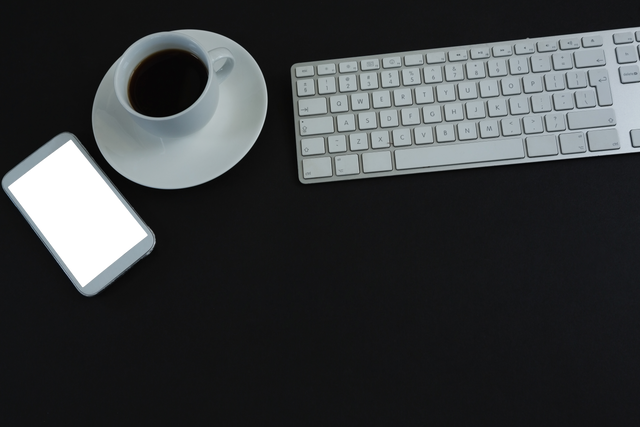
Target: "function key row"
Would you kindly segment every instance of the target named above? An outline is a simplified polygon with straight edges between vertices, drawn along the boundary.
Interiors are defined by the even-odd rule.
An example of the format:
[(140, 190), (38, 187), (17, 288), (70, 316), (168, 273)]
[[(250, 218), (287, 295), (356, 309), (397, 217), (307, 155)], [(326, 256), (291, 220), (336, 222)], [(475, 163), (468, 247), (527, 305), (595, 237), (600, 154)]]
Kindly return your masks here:
[[(376, 58), (357, 61), (348, 61), (342, 62), (337, 65), (333, 63), (322, 64), (317, 66), (317, 76), (332, 75), (338, 73), (347, 73), (385, 69), (416, 66), (427, 64), (438, 64), (448, 62), (496, 58), (537, 53), (555, 52), (559, 50), (572, 50), (582, 48), (599, 47), (603, 45), (603, 37), (598, 35), (579, 38), (568, 38), (562, 39), (558, 42), (551, 40), (535, 42), (523, 42), (517, 43), (513, 46), (508, 44), (496, 45), (492, 47), (486, 46), (473, 47), (468, 51), (464, 49), (455, 49), (447, 52), (443, 51), (430, 52), (425, 55), (415, 54), (400, 56), (386, 57), (381, 60)], [(640, 41), (640, 31), (635, 32), (617, 33), (613, 35), (614, 44), (621, 45)], [(297, 78), (311, 77), (315, 75), (314, 65), (296, 67), (295, 72)]]

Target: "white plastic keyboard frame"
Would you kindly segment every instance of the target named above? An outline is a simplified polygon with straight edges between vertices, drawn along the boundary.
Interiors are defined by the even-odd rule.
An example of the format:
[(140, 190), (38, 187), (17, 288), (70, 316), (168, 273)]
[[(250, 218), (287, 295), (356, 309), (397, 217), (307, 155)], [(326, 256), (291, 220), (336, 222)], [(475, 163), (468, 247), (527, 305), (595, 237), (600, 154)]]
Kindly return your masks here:
[[(291, 66), (291, 72), (295, 133), (299, 180), (305, 184), (450, 170), (579, 158), (640, 152), (640, 148), (632, 145), (631, 132), (636, 136), (634, 144), (640, 147), (640, 83), (620, 83), (620, 67), (626, 65), (640, 65), (638, 61), (631, 64), (619, 64), (616, 58), (616, 48), (623, 46), (634, 46), (636, 57), (640, 52), (640, 27), (622, 29), (492, 43), (415, 51), (298, 63)], [(476, 161), (469, 163), (452, 164), (401, 170), (396, 169), (394, 151), (417, 148), (414, 142), (410, 147), (396, 147), (392, 144), (384, 150), (391, 151), (392, 171), (363, 173), (361, 154), (377, 152), (381, 150), (372, 148), (370, 140), (367, 150), (358, 152), (359, 174), (336, 176), (334, 158), (345, 153), (329, 153), (327, 146), (327, 136), (345, 134), (335, 127), (334, 132), (315, 135), (316, 138), (323, 138), (325, 154), (311, 156), (302, 152), (301, 140), (308, 137), (302, 135), (301, 117), (298, 110), (299, 101), (308, 97), (298, 96), (298, 80), (323, 77), (319, 72), (336, 78), (337, 94), (322, 95), (327, 99), (328, 113), (320, 117), (331, 117), (335, 124), (335, 117), (343, 113), (330, 113), (329, 96), (340, 95), (338, 77), (342, 75), (354, 76), (360, 83), (360, 74), (373, 72), (361, 69), (367, 60), (378, 60), (380, 68), (374, 72), (385, 71), (384, 64), (402, 60), (402, 67), (393, 69), (400, 70), (411, 68), (419, 69), (422, 78), (422, 70), (434, 57), (444, 53), (447, 61), (436, 65), (444, 67), (449, 64), (464, 64), (472, 61), (470, 52), (479, 48), (500, 55), (505, 53), (503, 49), (512, 49), (512, 55), (501, 59), (518, 57), (527, 58), (532, 54), (516, 54), (516, 47), (534, 44), (536, 48), (544, 50), (547, 43), (557, 46), (557, 50), (549, 53), (567, 52), (571, 54), (575, 65), (574, 50), (560, 50), (576, 40), (586, 43), (594, 37), (602, 40), (602, 46), (595, 48), (605, 50), (606, 65), (590, 68), (580, 68), (585, 71), (595, 68), (608, 70), (613, 106), (615, 113), (616, 125), (619, 141), (619, 148), (605, 151), (586, 151), (582, 153), (563, 154), (559, 148), (557, 155), (538, 157), (528, 157), (525, 139), (529, 135), (521, 134), (525, 158), (491, 161)], [(306, 179), (304, 175), (303, 160), (320, 157), (331, 158), (332, 176)], [(614, 44), (614, 38), (619, 39), (622, 34), (633, 34), (633, 41), (625, 44)], [(434, 142), (430, 147), (458, 144), (472, 144), (476, 142), (463, 142), (457, 141), (445, 143)], [(341, 74), (341, 68), (348, 68), (355, 64), (358, 71)], [(449, 61), (454, 58), (466, 52), (469, 60)], [(405, 65), (410, 61), (423, 61), (424, 65)], [(299, 76), (304, 70), (313, 72), (307, 76)], [(393, 101), (390, 108), (400, 111), (403, 107), (394, 106)], [(509, 138), (501, 136), (493, 141), (501, 141)], [(431, 84), (422, 82), (420, 86), (438, 86)], [(356, 132), (372, 132), (369, 130), (359, 131), (356, 124)], [(346, 96), (367, 91), (359, 90)], [(330, 68), (318, 68), (330, 63)], [(349, 112), (357, 115), (360, 111), (353, 112), (349, 108)], [(597, 129), (584, 129), (584, 133)], [(500, 98), (510, 98), (500, 93)], [(555, 133), (557, 145), (559, 133)], [(485, 79), (494, 79), (487, 74)], [(431, 105), (443, 105), (447, 103), (437, 103)], [(372, 112), (379, 111), (370, 106)], [(478, 98), (486, 103), (488, 99)], [(596, 105), (595, 109), (605, 108)], [(316, 91), (317, 82), (312, 90)], [(580, 47), (582, 51), (589, 48)], [(536, 73), (542, 75), (549, 73)]]

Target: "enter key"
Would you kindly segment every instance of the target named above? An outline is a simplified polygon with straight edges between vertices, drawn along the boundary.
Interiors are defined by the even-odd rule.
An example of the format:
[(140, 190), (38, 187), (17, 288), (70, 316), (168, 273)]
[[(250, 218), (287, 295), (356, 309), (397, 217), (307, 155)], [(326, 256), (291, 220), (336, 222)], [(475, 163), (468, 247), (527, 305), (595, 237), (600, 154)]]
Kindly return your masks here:
[(608, 71), (603, 68), (598, 69), (592, 69), (588, 71), (589, 78), (589, 82), (590, 86), (595, 87), (598, 101), (598, 105), (603, 106), (611, 106), (613, 103)]

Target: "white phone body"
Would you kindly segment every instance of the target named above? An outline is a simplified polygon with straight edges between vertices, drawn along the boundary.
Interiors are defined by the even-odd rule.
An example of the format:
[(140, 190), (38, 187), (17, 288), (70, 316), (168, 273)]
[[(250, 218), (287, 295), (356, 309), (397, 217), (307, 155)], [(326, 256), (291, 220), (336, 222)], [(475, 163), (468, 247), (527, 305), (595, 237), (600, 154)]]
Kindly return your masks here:
[(143, 257), (151, 252), (155, 244), (155, 236), (98, 166), (76, 137), (70, 133), (61, 133), (41, 147), (6, 174), (2, 180), (2, 186), (4, 190), (57, 261), (80, 293), (86, 296), (96, 295)]

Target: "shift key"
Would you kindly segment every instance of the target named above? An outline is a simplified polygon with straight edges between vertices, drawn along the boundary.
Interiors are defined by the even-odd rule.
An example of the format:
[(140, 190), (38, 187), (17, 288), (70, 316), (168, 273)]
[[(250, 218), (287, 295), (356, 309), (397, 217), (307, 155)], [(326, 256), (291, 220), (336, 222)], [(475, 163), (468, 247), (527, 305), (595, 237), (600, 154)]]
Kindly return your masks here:
[(569, 129), (574, 130), (593, 128), (613, 126), (616, 125), (615, 109), (608, 108), (603, 109), (591, 110), (575, 112), (571, 112), (567, 114), (567, 118)]
[(305, 136), (332, 133), (334, 132), (334, 123), (332, 117), (322, 117), (320, 118), (302, 119), (299, 121), (300, 129), (300, 135)]

